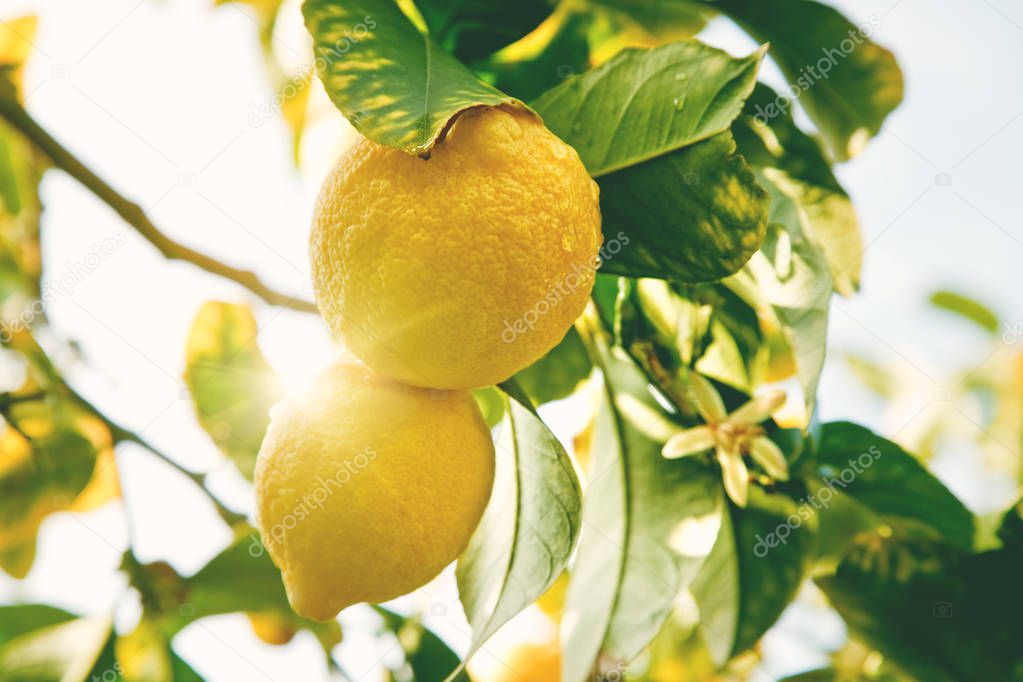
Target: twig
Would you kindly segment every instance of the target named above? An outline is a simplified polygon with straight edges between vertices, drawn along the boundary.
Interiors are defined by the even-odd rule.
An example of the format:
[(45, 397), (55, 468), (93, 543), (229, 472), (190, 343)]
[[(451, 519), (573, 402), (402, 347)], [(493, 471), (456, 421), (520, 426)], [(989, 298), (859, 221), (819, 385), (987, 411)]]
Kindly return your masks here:
[(88, 168), (35, 121), (23, 106), (8, 92), (0, 91), (0, 116), (20, 132), (58, 167), (74, 178), (104, 202), (148, 241), (166, 258), (186, 261), (204, 270), (235, 282), (270, 304), (305, 312), (316, 312), (316, 306), (310, 302), (278, 292), (267, 285), (253, 272), (233, 267), (173, 240), (154, 225), (142, 208), (122, 195)]
[(238, 522), (245, 521), (247, 517), (231, 510), (210, 490), (206, 480), (208, 476), (204, 473), (196, 472), (184, 467), (138, 434), (118, 424), (106, 416), (93, 404), (87, 399), (76, 391), (62, 379), (58, 379), (60, 388), (83, 407), (93, 414), (107, 426), (115, 443), (128, 442), (141, 446), (158, 458), (194, 482), (210, 500), (216, 508), (218, 513), (225, 522), (232, 526)]

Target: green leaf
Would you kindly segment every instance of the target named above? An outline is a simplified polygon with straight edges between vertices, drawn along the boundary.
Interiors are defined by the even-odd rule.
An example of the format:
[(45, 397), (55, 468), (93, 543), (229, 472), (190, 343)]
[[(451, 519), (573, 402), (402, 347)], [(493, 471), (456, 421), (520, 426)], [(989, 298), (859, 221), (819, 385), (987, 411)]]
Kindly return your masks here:
[(756, 485), (750, 485), (747, 507), (742, 510), (731, 505), (712, 552), (692, 587), (701, 615), (701, 629), (715, 663), (722, 665), (733, 656), (753, 646), (774, 623), (794, 597), (811, 567), (816, 543), (817, 529), (813, 515), (801, 509), (789, 494), (767, 492)]
[(653, 49), (626, 49), (604, 64), (544, 93), (532, 104), (549, 129), (575, 148), (592, 176), (600, 177), (641, 163), (724, 132), (739, 113), (754, 86), (763, 48), (740, 60), (696, 40), (677, 42)]
[(42, 604), (16, 604), (12, 605), (0, 606), (0, 650), (10, 640), (38, 629), (66, 622), (75, 619), (74, 615), (64, 610), (53, 606)]
[[(89, 440), (80, 434), (68, 431), (61, 431), (47, 437), (35, 439), (31, 442), (32, 454), (30, 459), (6, 471), (0, 479), (0, 497), (3, 501), (1, 521), (4, 525), (21, 519), (28, 510), (41, 502), (45, 507), (65, 505), (85, 487), (91, 478), (97, 455), (95, 448)], [(61, 496), (69, 498), (65, 500), (55, 499)], [(19, 509), (10, 509), (16, 505)], [(16, 519), (11, 518), (12, 511)]]
[(762, 242), (768, 211), (768, 198), (743, 158), (738, 155), (730, 133), (724, 132), (711, 138), (599, 179), (601, 194), (600, 200), (605, 238), (602, 272), (627, 276), (665, 278), (687, 282), (712, 281), (732, 274), (746, 263)]
[(14, 152), (11, 148), (10, 137), (6, 128), (0, 128), (0, 213), (5, 212), (11, 215), (17, 215), (21, 210), (21, 196), (18, 173)]
[(771, 208), (768, 229), (760, 252), (754, 256), (743, 271), (726, 282), (728, 286), (760, 312), (776, 317), (795, 359), (797, 376), (802, 387), (808, 415), (813, 411), (818, 383), (825, 359), (829, 309), (832, 287), (830, 269), (820, 248), (806, 231), (797, 205), (771, 182), (761, 177), (761, 182), (771, 193)]
[(649, 423), (636, 423), (617, 408), (623, 400), (642, 403), (650, 411), (661, 411), (640, 371), (632, 364), (612, 354), (601, 339), (594, 339), (595, 361), (604, 373), (605, 397), (597, 417), (592, 472), (596, 472), (586, 491), (581, 539), (568, 590), (562, 629), (563, 655), (562, 679), (566, 682), (579, 682), (587, 677), (599, 655), (615, 661), (629, 661), (639, 654), (661, 629), (673, 609), (678, 596), (688, 586), (711, 549), (721, 521), (722, 499), (720, 484), (707, 462), (691, 458), (669, 461), (659, 454), (664, 443), (646, 436)]
[(1023, 545), (1023, 499), (1021, 499), (1003, 514), (997, 530), (997, 536), (1001, 542), (1007, 545)]
[(183, 581), (189, 607), (169, 629), (172, 634), (192, 621), (206, 616), (243, 611), (291, 613), (279, 570), (274, 565), (262, 545), (253, 532), (252, 536), (241, 537), (218, 554), (196, 573)]
[(929, 540), (884, 538), (875, 535), (863, 539), (849, 554), (833, 576), (816, 579), (853, 634), (895, 662), (916, 679), (937, 682), (960, 680), (1020, 680), (1023, 673), (1023, 629), (1019, 616), (1023, 606), (1018, 578), (1023, 572), (1023, 545), (973, 556)]
[(501, 386), (508, 394), (505, 423), (496, 444), (497, 460), (494, 489), (489, 503), (468, 547), (459, 559), (456, 573), (460, 597), (473, 632), (472, 643), (466, 661), (500, 627), (546, 592), (565, 568), (576, 542), (580, 528), (581, 490), (571, 461), (559, 442), (539, 418), (529, 401), (514, 382), (507, 382)]
[(616, 309), (620, 286), (626, 281), (622, 278), (597, 272), (591, 297), (602, 325), (607, 329), (613, 329), (615, 325)]
[(596, 20), (592, 13), (562, 4), (552, 21), (556, 22), (552, 35), (537, 48), (531, 48), (522, 55), (523, 50), (514, 45), (510, 49), (497, 54), (490, 59), (476, 65), (476, 69), (489, 75), (498, 89), (524, 101), (532, 100), (564, 79), (587, 70), (590, 58), (590, 48), (589, 33)]
[(483, 57), (521, 38), (538, 26), (553, 10), (552, 4), (544, 0), (517, 0), (513, 3), (488, 0), (419, 0), (415, 3), (436, 43), (463, 61), (472, 61)]
[[(39, 186), (44, 169), (30, 144), (4, 122), (0, 122), (0, 302), (7, 305), (16, 304), (2, 327), (5, 339), (12, 333), (22, 329), (15, 322), (24, 310), (32, 311), (31, 301), (41, 299), (41, 276), (42, 268), (39, 238), (39, 221), (41, 210)], [(44, 316), (36, 315), (29, 321), (37, 326), (44, 321)], [(0, 23), (0, 34), (5, 26)]]
[[(412, 670), (414, 682), (439, 682), (448, 676), (448, 671), (456, 670), (459, 666), (459, 658), (440, 637), (424, 626), (418, 618), (407, 618), (385, 608), (375, 605), (372, 607), (384, 620), (385, 627), (396, 635), (404, 653), (406, 661)], [(447, 678), (452, 682), (469, 682), (469, 676), (463, 671), (457, 669), (456, 673)]]
[(578, 332), (572, 326), (558, 345), (530, 366), (518, 372), (514, 377), (524, 392), (537, 404), (541, 404), (564, 398), (572, 394), (581, 382), (588, 377), (592, 369), (592, 364)]
[(706, 18), (699, 10), (681, 2), (665, 2), (661, 0), (588, 0), (591, 5), (618, 13), (627, 17), (653, 38), (663, 40), (675, 40), (697, 34), (706, 25)]
[(861, 426), (847, 422), (834, 422), (823, 425), (814, 465), (815, 472), (821, 481), (811, 485), (811, 497), (820, 501), (837, 493), (850, 497), (878, 516), (899, 535), (920, 534), (942, 539), (959, 549), (968, 550), (973, 547), (974, 529), (973, 516), (949, 490), (912, 456), (896, 444), (881, 437)]
[(185, 381), (193, 397), (199, 423), (219, 447), (246, 477), (251, 479), (256, 459), (269, 419), (270, 408), (283, 396), (283, 390), (276, 375), (257, 345), (258, 328), (251, 309), (246, 305), (209, 301), (201, 307), (191, 326), (186, 344)]
[(398, 148), (411, 154), (428, 155), (433, 146), (444, 134), (458, 114), (471, 107), (522, 104), (481, 81), (467, 67), (441, 48), (402, 11), (394, 0), (353, 0), (342, 3), (332, 0), (306, 0), (303, 7), (306, 25), (313, 38), (317, 69), (330, 98), (358, 131), (376, 142)]
[(843, 678), (835, 668), (823, 668), (798, 674), (793, 676), (786, 677), (780, 682), (842, 682)]
[(817, 141), (798, 128), (789, 112), (783, 112), (768, 120), (758, 119), (755, 112), (775, 101), (778, 95), (768, 86), (758, 83), (733, 129), (740, 151), (749, 163), (763, 170), (764, 174), (784, 193), (797, 202), (803, 211), (809, 226), (825, 254), (831, 267), (836, 289), (845, 296), (857, 290), (864, 247), (858, 219), (850, 199), (832, 172), (830, 163)]
[(493, 386), (483, 387), (470, 391), (473, 395), (488, 427), (493, 428), (504, 418), (505, 410), (505, 402), (504, 397), (500, 390)]
[(942, 290), (931, 294), (930, 301), (933, 305), (939, 308), (959, 315), (964, 318), (973, 322), (986, 331), (993, 333), (997, 332), (1000, 326), (998, 316), (985, 305), (971, 298), (955, 292)]
[(0, 647), (0, 669), (5, 679), (20, 682), (83, 682), (89, 679), (109, 643), (113, 632), (110, 617), (93, 617), (76, 619), (35, 630), (14, 638)]
[(0, 559), (0, 566), (18, 578), (23, 578), (31, 567), (35, 553), (35, 538), (39, 525), (45, 517), (54, 512), (67, 509), (92, 478), (98, 454), (94, 445), (85, 437), (72, 431), (60, 431), (33, 439), (30, 443), (8, 426), (4, 426), (7, 432), (3, 437), (0, 464), (0, 545), (4, 551)]
[(319, 622), (309, 620), (296, 615), (290, 607), (279, 570), (274, 565), (254, 529), (247, 533), (240, 529), (238, 539), (214, 557), (195, 574), (177, 581), (157, 580), (157, 589), (169, 592), (174, 601), (173, 608), (164, 613), (152, 614), (162, 633), (170, 640), (179, 631), (196, 620), (209, 616), (240, 612), (275, 613), (298, 628), (310, 630), (327, 650), (340, 640), (339, 626), (335, 621)]
[[(856, 155), (868, 139), (879, 131), (885, 118), (901, 102), (903, 94), (903, 77), (893, 54), (870, 40), (869, 36), (881, 26), (876, 16), (861, 27), (855, 26), (836, 10), (826, 5), (808, 0), (705, 0), (704, 5), (726, 13), (757, 40), (770, 43), (770, 52), (792, 87), (792, 91), (825, 137), (837, 160), (846, 160)], [(757, 111), (765, 118), (771, 119), (789, 104), (780, 104)]]
[(172, 648), (171, 653), (171, 672), (173, 682), (204, 682), (204, 679), (183, 659), (175, 653)]

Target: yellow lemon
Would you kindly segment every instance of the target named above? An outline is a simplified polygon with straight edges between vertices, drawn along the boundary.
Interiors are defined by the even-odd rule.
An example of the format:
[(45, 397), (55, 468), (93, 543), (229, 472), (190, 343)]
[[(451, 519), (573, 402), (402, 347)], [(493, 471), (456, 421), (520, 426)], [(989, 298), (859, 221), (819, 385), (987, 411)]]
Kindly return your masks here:
[(266, 613), (250, 612), (247, 614), (252, 630), (260, 640), (271, 645), (284, 645), (289, 643), (297, 632), (297, 628), (279, 615), (271, 612)]
[(502, 656), (502, 664), (488, 682), (560, 682), (561, 653), (557, 641), (549, 643), (521, 643), (514, 646), (507, 653)]
[(518, 109), (480, 108), (463, 113), (427, 160), (363, 139), (355, 143), (326, 178), (317, 203), (310, 248), (317, 303), (326, 322), (356, 356), (379, 373), (412, 385), (446, 388), (475, 388), (500, 382), (538, 359), (557, 344), (584, 308), (591, 290), (602, 240), (597, 185), (588, 175), (575, 150), (553, 135), (534, 114)]
[(415, 388), (382, 377), (366, 367), (349, 361), (330, 366), (308, 389), (276, 405), (256, 463), (257, 518), (265, 546), (281, 570), (291, 605), (299, 615), (325, 621), (353, 603), (386, 601), (416, 589), (431, 580), (465, 548), (489, 498), (494, 474), (494, 451), (490, 433), (470, 393)]

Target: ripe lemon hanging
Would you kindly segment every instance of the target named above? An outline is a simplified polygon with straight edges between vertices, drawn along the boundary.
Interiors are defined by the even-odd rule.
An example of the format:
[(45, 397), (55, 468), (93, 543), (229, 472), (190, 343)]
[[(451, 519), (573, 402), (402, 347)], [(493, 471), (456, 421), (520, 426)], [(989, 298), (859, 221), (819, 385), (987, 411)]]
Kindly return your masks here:
[(532, 363), (558, 343), (585, 306), (593, 284), (601, 238), (598, 186), (588, 175), (575, 150), (556, 137), (529, 111), (506, 108), (480, 108), (463, 113), (427, 161), (363, 138), (356, 142), (327, 177), (318, 199), (311, 239), (311, 256), (317, 303), (328, 325), (363, 362), (384, 375), (413, 385), (446, 388), (472, 388), (498, 383)]
[(353, 603), (386, 601), (416, 589), (431, 580), (465, 548), (489, 498), (494, 474), (494, 451), (490, 433), (471, 395), (463, 391), (433, 391), (404, 385), (385, 378), (358, 364), (347, 362), (331, 365), (306, 391), (275, 405), (256, 465), (257, 518), (265, 546), (282, 572), (290, 603), (299, 615), (325, 621)]

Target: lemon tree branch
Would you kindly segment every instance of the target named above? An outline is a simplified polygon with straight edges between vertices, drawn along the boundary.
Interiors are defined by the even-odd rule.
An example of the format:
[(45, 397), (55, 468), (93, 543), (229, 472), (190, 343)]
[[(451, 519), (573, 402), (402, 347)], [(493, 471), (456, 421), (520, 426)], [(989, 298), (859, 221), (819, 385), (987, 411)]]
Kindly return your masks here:
[(139, 434), (118, 424), (108, 417), (96, 406), (78, 392), (62, 379), (58, 378), (57, 388), (98, 418), (107, 426), (115, 443), (132, 443), (140, 446), (188, 478), (198, 486), (215, 507), (219, 515), (227, 524), (232, 525), (247, 520), (245, 516), (230, 509), (208, 487), (206, 474), (193, 471), (183, 466)]
[(306, 312), (316, 312), (316, 307), (311, 302), (287, 295), (272, 289), (252, 271), (236, 268), (178, 242), (161, 231), (138, 204), (126, 198), (91, 170), (35, 121), (11, 93), (0, 91), (0, 116), (21, 133), (59, 168), (63, 170), (84, 186), (111, 208), (168, 259), (186, 261), (206, 271), (238, 283), (269, 304)]

